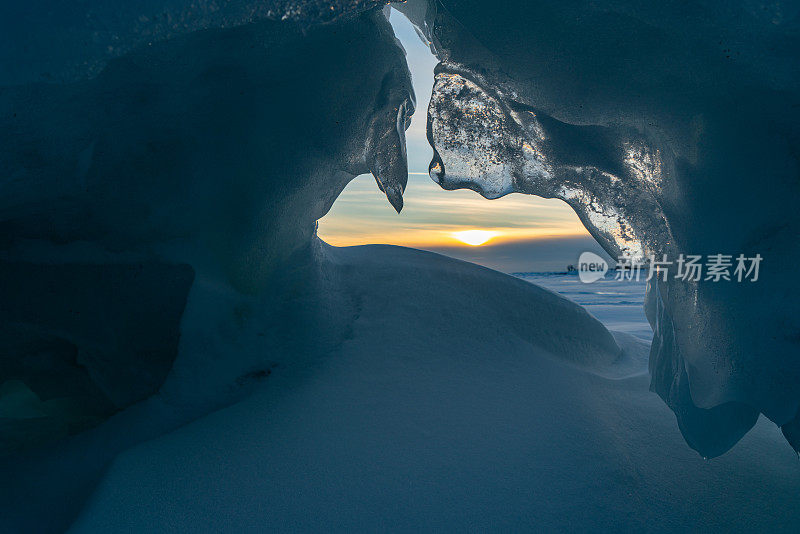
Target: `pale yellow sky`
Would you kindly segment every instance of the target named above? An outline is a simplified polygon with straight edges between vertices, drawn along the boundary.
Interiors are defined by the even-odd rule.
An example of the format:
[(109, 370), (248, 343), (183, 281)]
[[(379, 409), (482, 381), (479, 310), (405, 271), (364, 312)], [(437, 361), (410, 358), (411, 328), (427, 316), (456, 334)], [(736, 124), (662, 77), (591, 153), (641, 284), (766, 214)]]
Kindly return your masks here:
[(469, 190), (444, 191), (426, 175), (410, 175), (405, 197), (405, 204), (401, 214), (396, 214), (376, 185), (372, 175), (364, 175), (354, 179), (336, 201), (331, 211), (319, 223), (319, 236), (328, 243), (337, 246), (346, 246), (373, 243), (385, 243), (416, 247), (460, 245), (467, 246), (452, 236), (454, 232), (476, 229), (492, 231), (499, 234), (487, 243), (496, 244), (504, 242), (558, 236), (584, 236), (588, 234), (573, 211), (563, 201), (516, 194), (490, 201)]

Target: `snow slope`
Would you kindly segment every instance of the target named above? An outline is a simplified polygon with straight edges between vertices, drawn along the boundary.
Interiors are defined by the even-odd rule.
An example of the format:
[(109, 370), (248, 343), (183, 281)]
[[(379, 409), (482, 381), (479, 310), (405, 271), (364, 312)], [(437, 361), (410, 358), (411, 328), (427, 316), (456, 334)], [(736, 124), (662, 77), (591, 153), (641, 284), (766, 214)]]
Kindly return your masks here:
[[(705, 531), (795, 530), (800, 522), (800, 466), (776, 426), (761, 421), (733, 451), (707, 462), (687, 447), (675, 426), (674, 415), (648, 388), (645, 346), (625, 363), (634, 376), (616, 381), (596, 374), (614, 368), (619, 362), (566, 362), (541, 346), (539, 335), (573, 329), (578, 342), (597, 322), (557, 295), (506, 275), (429, 253), (384, 245), (322, 250), (330, 285), (355, 302), (357, 311), (349, 335), (333, 351), (307, 361), (282, 360), (251, 397), (166, 435), (130, 449), (116, 458), (73, 527), (72, 532), (213, 532), (522, 529), (669, 531), (701, 528)], [(309, 323), (304, 334), (313, 337), (319, 325)]]

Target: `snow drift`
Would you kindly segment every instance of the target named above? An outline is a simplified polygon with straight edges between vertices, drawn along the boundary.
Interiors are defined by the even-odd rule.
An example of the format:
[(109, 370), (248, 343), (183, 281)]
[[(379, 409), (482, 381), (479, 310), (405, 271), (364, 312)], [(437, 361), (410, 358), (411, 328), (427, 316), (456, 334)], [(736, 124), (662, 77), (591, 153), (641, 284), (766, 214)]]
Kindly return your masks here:
[[(647, 347), (634, 343), (620, 381), (601, 377), (595, 372), (617, 367), (594, 341), (599, 324), (569, 301), (518, 279), (430, 253), (396, 247), (366, 246), (340, 249), (324, 248), (320, 260), (334, 289), (352, 308), (337, 304), (332, 313), (354, 313), (348, 336), (329, 354), (302, 365), (282, 358), (262, 387), (245, 400), (168, 435), (125, 452), (115, 460), (72, 529), (76, 532), (164, 531), (183, 532), (498, 530), (560, 531), (564, 529), (665, 532), (702, 528), (710, 531), (791, 530), (800, 520), (796, 497), (800, 484), (800, 466), (776, 427), (763, 420), (731, 453), (707, 462), (686, 446), (666, 405), (648, 390)], [(321, 323), (306, 322), (303, 333), (313, 340)]]

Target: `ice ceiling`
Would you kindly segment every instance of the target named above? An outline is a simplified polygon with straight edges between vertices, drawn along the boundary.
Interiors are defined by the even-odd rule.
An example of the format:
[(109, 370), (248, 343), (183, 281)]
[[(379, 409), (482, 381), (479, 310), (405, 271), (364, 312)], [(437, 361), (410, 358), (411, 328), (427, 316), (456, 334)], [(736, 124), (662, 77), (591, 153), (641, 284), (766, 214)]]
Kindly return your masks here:
[(428, 138), (436, 153), (430, 167), (431, 177), (446, 189), (470, 188), (491, 199), (514, 191), (563, 199), (573, 207), (587, 228), (612, 256), (675, 258), (682, 254), (762, 254), (771, 264), (758, 284), (741, 286), (704, 281), (659, 280), (649, 283), (646, 309), (655, 333), (650, 359), (651, 387), (670, 406), (688, 443), (706, 457), (724, 453), (750, 429), (761, 412), (783, 428), (785, 437), (798, 449), (800, 376), (799, 325), (793, 310), (798, 288), (787, 277), (797, 256), (798, 219), (791, 206), (798, 197), (798, 80), (796, 64), (798, 9), (787, 4), (701, 2), (692, 6), (690, 17), (677, 4), (629, 2), (536, 4), (507, 2), (497, 5), (479, 1), (445, 2), (411, 2), (397, 8), (407, 13), (440, 60), (428, 115)]
[[(276, 290), (287, 270), (314, 269), (314, 225), (353, 176), (369, 170), (395, 210), (401, 211), (407, 176), (404, 132), (415, 105), (405, 60), (376, 1), (154, 2), (121, 7), (103, 3), (4, 6), (0, 18), (1, 227), (5, 298), (2, 372), (44, 397), (63, 390), (78, 401), (67, 417), (72, 428), (82, 428), (155, 392), (173, 365), (182, 310), (192, 283), (218, 281), (246, 295), (286, 296)], [(762, 413), (780, 427), (794, 448), (800, 450), (800, 320), (797, 315), (798, 285), (792, 274), (799, 258), (800, 77), (797, 70), (799, 8), (791, 2), (564, 2), (417, 0), (395, 6), (409, 17), (439, 59), (427, 120), (429, 140), (434, 150), (430, 176), (445, 189), (470, 188), (491, 199), (516, 191), (569, 202), (594, 237), (611, 255), (760, 254), (765, 261), (757, 284), (657, 281), (648, 287), (646, 310), (655, 333), (650, 357), (651, 387), (669, 405), (688, 444), (705, 456), (721, 455), (738, 441)], [(129, 287), (129, 295), (104, 303), (103, 328), (86, 329), (75, 316), (98, 308), (93, 294), (42, 290), (43, 279), (52, 287), (78, 287), (98, 278), (97, 265), (114, 265), (102, 274), (110, 287)], [(163, 310), (157, 327), (141, 320), (145, 305)]]

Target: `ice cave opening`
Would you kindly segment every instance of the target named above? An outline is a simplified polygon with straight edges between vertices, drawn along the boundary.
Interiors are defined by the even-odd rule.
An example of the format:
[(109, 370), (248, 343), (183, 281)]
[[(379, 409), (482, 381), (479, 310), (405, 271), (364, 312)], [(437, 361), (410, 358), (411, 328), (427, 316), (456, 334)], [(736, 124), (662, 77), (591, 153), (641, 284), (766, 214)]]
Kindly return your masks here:
[[(426, 135), (426, 116), (434, 81), (434, 70), (439, 60), (434, 56), (426, 39), (399, 10), (390, 7), (386, 12), (395, 35), (404, 50), (416, 97), (417, 109), (406, 132), (406, 149), (409, 172), (408, 183), (403, 194), (403, 211), (398, 215), (389, 207), (372, 174), (359, 175), (346, 186), (325, 215), (318, 222), (317, 235), (326, 243), (336, 246), (352, 246), (372, 244), (400, 245), (435, 252), (504, 272), (555, 291), (577, 302), (612, 330), (630, 333), (647, 342), (652, 339), (652, 330), (644, 314), (645, 279), (620, 282), (613, 279), (613, 272), (590, 288), (580, 282), (574, 272), (561, 276), (586, 251), (602, 255), (613, 267), (614, 261), (590, 235), (572, 208), (562, 200), (515, 193), (488, 202), (475, 192), (468, 190), (444, 191), (425, 170), (431, 161), (432, 151)], [(473, 233), (488, 234), (479, 243), (466, 246), (459, 236)]]
[[(391, 27), (383, 1), (268, 0), (261, 2), (158, 1), (147, 4), (89, 1), (73, 4), (46, 1), (0, 6), (0, 376), (0, 532), (182, 532), (440, 530), (587, 531), (798, 530), (800, 463), (798, 283), (786, 277), (800, 257), (797, 239), (800, 9), (788, 2), (672, 3), (622, 0), (564, 2), (419, 0), (396, 3)], [(575, 247), (614, 257), (747, 255), (764, 259), (758, 283), (703, 279), (627, 284), (590, 292), (540, 276), (511, 276), (479, 265), (481, 244), (460, 260), (413, 246), (327, 244), (346, 223), (348, 202), (359, 202), (368, 179), (376, 215), (350, 221), (364, 235), (417, 204), (448, 212), (449, 221), (492, 233), (500, 216), (510, 234), (522, 210), (541, 211), (559, 228), (586, 228)], [(411, 24), (437, 58), (413, 41)], [(419, 227), (433, 223), (420, 211)]]

